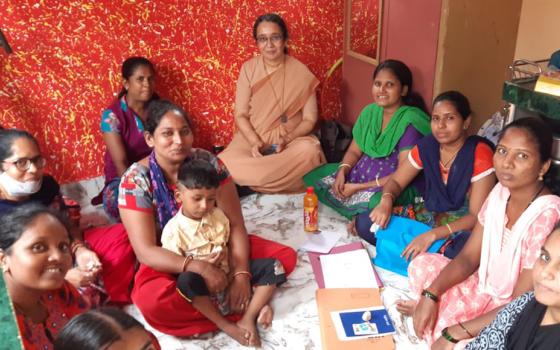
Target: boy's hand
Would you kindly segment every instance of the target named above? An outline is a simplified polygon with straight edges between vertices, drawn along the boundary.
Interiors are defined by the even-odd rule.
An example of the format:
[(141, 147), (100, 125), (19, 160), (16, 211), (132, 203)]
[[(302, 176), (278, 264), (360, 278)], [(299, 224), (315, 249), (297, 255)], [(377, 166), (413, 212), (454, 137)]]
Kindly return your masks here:
[(215, 265), (219, 265), (220, 263), (223, 259), (225, 255), (224, 251), (223, 250), (219, 250), (221, 251), (214, 252), (200, 259), (201, 260), (202, 260)]

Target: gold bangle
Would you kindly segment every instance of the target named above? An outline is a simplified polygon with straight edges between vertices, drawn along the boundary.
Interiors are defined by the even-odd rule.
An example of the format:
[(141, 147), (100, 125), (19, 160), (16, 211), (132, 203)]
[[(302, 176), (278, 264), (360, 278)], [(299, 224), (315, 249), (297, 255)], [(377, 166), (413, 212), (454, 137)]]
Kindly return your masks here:
[(453, 231), (450, 225), (449, 224), (448, 222), (446, 225), (446, 226), (450, 234), (454, 233), (453, 232)]
[(89, 249), (85, 242), (81, 240), (75, 240), (71, 243), (70, 248), (71, 252), (74, 257), (76, 253), (79, 248), (84, 248)]
[(470, 338), (474, 338), (475, 336), (465, 327), (463, 323), (459, 322), (458, 324)]
[(349, 164), (345, 163), (341, 163), (338, 167), (338, 169), (345, 167), (351, 168), (352, 166)]
[(239, 275), (245, 275), (249, 276), (249, 279), (252, 279), (252, 274), (248, 271), (238, 271), (233, 274), (233, 278), (234, 278)]
[(377, 187), (381, 187), (380, 183), (379, 182), (379, 175), (376, 175), (375, 181), (377, 186)]
[(193, 255), (188, 255), (185, 259), (182, 266), (182, 270), (180, 271), (185, 272), (186, 270), (186, 269), (191, 261), (194, 259)]

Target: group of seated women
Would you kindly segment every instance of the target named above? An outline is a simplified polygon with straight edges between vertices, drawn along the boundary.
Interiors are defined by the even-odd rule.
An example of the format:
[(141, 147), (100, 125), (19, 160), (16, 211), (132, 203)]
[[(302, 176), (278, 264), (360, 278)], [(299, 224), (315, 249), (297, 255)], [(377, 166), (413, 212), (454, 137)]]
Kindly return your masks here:
[[(256, 20), (252, 33), (261, 54), (242, 64), (238, 80), (234, 115), (237, 131), (228, 147), (218, 155), (193, 147), (193, 126), (186, 112), (170, 101), (160, 100), (154, 91), (155, 67), (144, 57), (129, 57), (122, 66), (123, 90), (102, 116), (101, 129), (107, 148), (105, 159), (105, 187), (101, 194), (106, 212), (117, 223), (83, 231), (78, 228), (79, 215), (61, 195), (56, 180), (43, 172), (46, 162), (35, 139), (25, 130), (0, 130), (0, 262), (26, 349), (60, 349), (83, 348), (93, 340), (83, 338), (83, 327), (99, 329), (97, 348), (157, 349), (157, 342), (134, 321), (114, 310), (84, 311), (99, 303), (91, 289), (104, 290), (113, 304), (134, 303), (151, 326), (164, 333), (184, 337), (221, 329), (242, 345), (260, 345), (256, 324), (269, 325), (274, 314), (268, 302), (275, 288), (262, 288), (256, 277), (261, 260), (273, 261), (273, 274), (284, 278), (295, 268), (297, 256), (291, 248), (247, 233), (235, 185), (246, 186), (260, 193), (302, 193), (306, 184), (315, 188), (320, 200), (350, 220), (350, 229), (366, 241), (377, 244), (372, 227), (387, 228), (393, 216), (404, 216), (425, 223), (430, 229), (407, 242), (393, 258), (409, 260), (409, 282), (416, 299), (399, 301), (398, 311), (413, 317), (415, 331), (435, 349), (461, 348), (469, 342), (469, 349), (547, 349), (558, 345), (559, 276), (560, 236), (554, 229), (560, 217), (560, 199), (544, 187), (543, 178), (551, 163), (552, 134), (538, 119), (521, 119), (505, 127), (496, 146), (467, 132), (472, 120), (468, 99), (456, 90), (442, 93), (434, 100), (430, 118), (422, 98), (413, 91), (412, 73), (404, 63), (393, 59), (380, 63), (373, 73), (372, 103), (364, 108), (353, 129), (353, 140), (340, 164), (326, 164), (317, 138), (312, 134), (318, 117), (315, 90), (319, 81), (301, 62), (287, 54), (288, 29), (280, 16), (267, 13)], [(162, 247), (161, 234), (168, 221), (185, 214), (184, 220), (196, 230), (214, 225), (204, 218), (216, 205), (226, 218), (228, 270), (218, 267), (224, 253), (204, 258), (191, 254), (180, 254)], [(215, 186), (184, 182), (184, 166), (205, 163), (215, 178)], [(196, 277), (194, 296), (184, 296), (180, 282), (184, 272)], [(217, 295), (226, 295), (228, 313), (221, 314), (207, 303)], [(253, 310), (253, 290), (266, 290), (263, 302)], [(436, 254), (425, 253), (438, 240), (446, 241)], [(191, 205), (203, 219), (188, 216)], [(508, 322), (492, 321), (497, 315)], [(210, 244), (212, 237), (204, 237), (204, 244)], [(251, 313), (250, 322), (242, 315)]]
[[(245, 186), (262, 193), (298, 193), (304, 190), (303, 175), (323, 163), (324, 159), (319, 140), (312, 134), (318, 119), (316, 91), (319, 81), (303, 63), (287, 54), (288, 29), (282, 18), (275, 14), (266, 14), (257, 18), (253, 27), (253, 36), (260, 54), (242, 65), (237, 82), (234, 116), (237, 131), (227, 148), (219, 154), (220, 160), (224, 163), (237, 185)], [(105, 187), (102, 193), (104, 208), (111, 217), (119, 219), (118, 197), (120, 179), (128, 167), (147, 156), (151, 151), (144, 138), (148, 102), (159, 98), (154, 91), (154, 66), (144, 57), (131, 57), (124, 62), (122, 68), (123, 87), (116, 100), (102, 114), (101, 129), (107, 150), (105, 157)]]
[[(340, 164), (327, 164), (304, 176), (306, 183), (315, 187), (322, 202), (352, 220), (350, 227), (364, 240), (373, 244), (377, 244), (376, 229), (386, 229), (394, 216), (402, 216), (420, 221), (431, 228), (405, 243), (391, 258), (409, 260), (408, 277), (410, 287), (416, 299), (399, 301), (397, 308), (403, 314), (412, 316), (416, 334), (427, 341), (432, 349), (460, 349), (470, 342), (469, 349), (551, 349), (560, 342), (560, 338), (548, 326), (559, 324), (560, 320), (553, 317), (557, 292), (555, 272), (552, 268), (536, 270), (539, 264), (545, 264), (555, 255), (547, 251), (545, 241), (560, 219), (560, 197), (552, 194), (542, 181), (551, 164), (552, 134), (545, 124), (537, 118), (518, 119), (504, 128), (496, 146), (477, 136), (466, 136), (471, 120), (471, 111), (467, 98), (455, 91), (444, 92), (435, 98), (430, 121), (431, 133), (423, 137), (418, 132), (414, 141), (408, 142), (407, 131), (423, 131), (412, 121), (421, 111), (406, 104), (412, 80), (400, 78), (406, 70), (403, 64), (386, 61), (378, 66), (374, 74), (373, 95), (375, 103), (365, 108), (353, 129), (354, 139)], [(525, 321), (531, 321), (531, 334), (512, 333), (512, 328)], [(425, 253), (438, 239), (445, 242), (436, 253)], [(528, 316), (531, 311), (520, 312), (521, 307), (538, 307), (540, 314)], [(507, 326), (498, 319), (488, 326), (499, 312), (501, 317), (509, 317)], [(503, 307), (519, 296), (514, 306)], [(534, 289), (531, 274), (535, 283), (535, 296), (527, 293)], [(381, 109), (377, 114), (370, 114), (373, 109)], [(379, 149), (370, 147), (379, 141)], [(380, 67), (390, 71), (383, 75)], [(408, 120), (401, 116), (409, 112)], [(374, 152), (389, 146), (389, 150)]]

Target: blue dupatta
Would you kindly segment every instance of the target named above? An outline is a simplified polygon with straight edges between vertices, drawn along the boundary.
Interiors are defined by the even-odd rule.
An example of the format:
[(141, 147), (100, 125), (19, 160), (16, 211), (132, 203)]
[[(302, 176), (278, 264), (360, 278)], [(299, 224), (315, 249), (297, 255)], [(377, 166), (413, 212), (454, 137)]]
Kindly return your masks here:
[(153, 190), (153, 194), (155, 201), (159, 224), (161, 231), (165, 225), (177, 212), (179, 208), (175, 199), (173, 192), (169, 189), (167, 181), (155, 157), (153, 150), (149, 157), (149, 170), (151, 182)]
[(420, 140), (418, 143), (419, 154), (423, 165), (426, 184), (425, 206), (428, 210), (439, 213), (458, 210), (464, 205), (466, 196), (469, 189), (474, 168), (475, 152), (476, 146), (481, 142), (485, 142), (494, 150), (493, 144), (486, 139), (475, 135), (468, 137), (458, 153), (450, 169), (447, 184), (443, 182), (440, 169), (440, 146), (434, 136), (430, 134)]

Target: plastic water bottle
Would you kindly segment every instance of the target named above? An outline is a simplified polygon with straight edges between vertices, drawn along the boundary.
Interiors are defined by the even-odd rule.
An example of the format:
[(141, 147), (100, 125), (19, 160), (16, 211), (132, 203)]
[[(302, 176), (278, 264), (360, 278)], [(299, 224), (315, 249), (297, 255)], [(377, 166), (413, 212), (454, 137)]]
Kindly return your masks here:
[(304, 219), (304, 230), (308, 232), (318, 232), (318, 199), (315, 193), (313, 187), (308, 187), (306, 193), (304, 197), (304, 211), (303, 215)]

